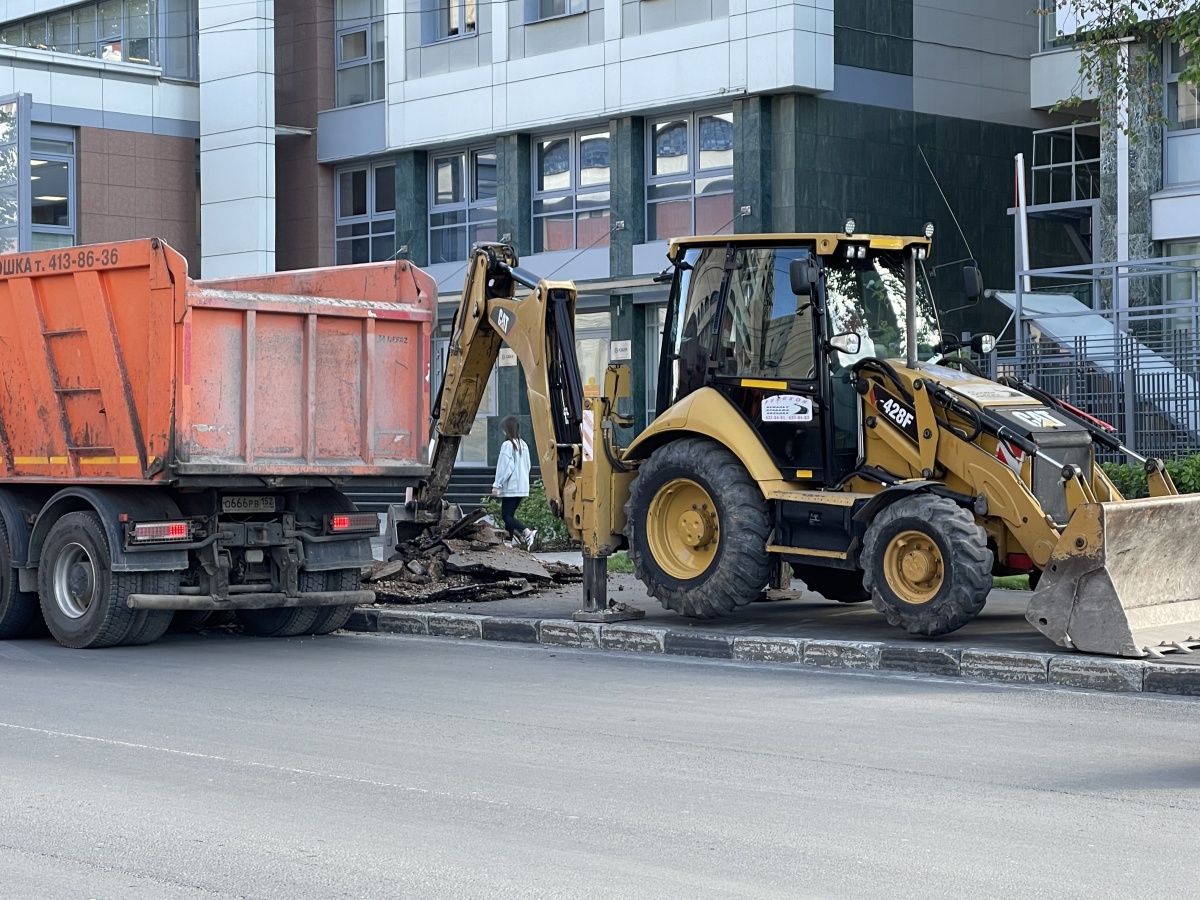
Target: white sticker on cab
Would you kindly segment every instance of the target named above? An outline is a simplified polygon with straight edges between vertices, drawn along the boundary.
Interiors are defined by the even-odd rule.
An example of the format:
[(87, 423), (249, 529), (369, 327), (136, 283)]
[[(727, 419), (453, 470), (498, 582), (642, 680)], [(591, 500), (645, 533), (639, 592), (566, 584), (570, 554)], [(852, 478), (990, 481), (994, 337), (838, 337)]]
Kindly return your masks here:
[(761, 407), (762, 422), (810, 422), (813, 418), (812, 398), (806, 396), (789, 394), (781, 394), (764, 398)]

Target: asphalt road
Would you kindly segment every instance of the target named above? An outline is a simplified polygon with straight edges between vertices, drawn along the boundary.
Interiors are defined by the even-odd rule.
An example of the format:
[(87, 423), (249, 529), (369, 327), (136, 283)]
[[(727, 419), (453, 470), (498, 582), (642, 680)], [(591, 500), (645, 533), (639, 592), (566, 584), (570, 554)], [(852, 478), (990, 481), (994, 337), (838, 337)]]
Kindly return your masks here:
[(1151, 891), (1193, 896), (1200, 817), (1200, 703), (1187, 700), (985, 685), (890, 675), (857, 675), (765, 666), (392, 636), (348, 636), (282, 641), (211, 635), (176, 637), (145, 647), (74, 653), (45, 641), (0, 642), (0, 897), (117, 900), (212, 898), (708, 897), (987, 898), (1130, 897)]

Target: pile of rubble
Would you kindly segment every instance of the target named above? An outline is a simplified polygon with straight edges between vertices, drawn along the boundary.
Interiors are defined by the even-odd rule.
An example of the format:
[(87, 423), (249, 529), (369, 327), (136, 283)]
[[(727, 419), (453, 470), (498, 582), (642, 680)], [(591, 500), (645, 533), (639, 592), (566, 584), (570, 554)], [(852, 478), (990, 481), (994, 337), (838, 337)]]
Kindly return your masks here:
[(451, 525), (429, 529), (414, 539), (400, 543), (388, 560), (364, 571), (365, 586), (376, 592), (376, 603), (381, 605), (447, 602), (484, 602), (530, 593), (553, 585), (580, 581), (583, 575), (578, 567), (562, 563), (544, 562), (524, 551), (506, 545), (500, 534), (478, 512)]

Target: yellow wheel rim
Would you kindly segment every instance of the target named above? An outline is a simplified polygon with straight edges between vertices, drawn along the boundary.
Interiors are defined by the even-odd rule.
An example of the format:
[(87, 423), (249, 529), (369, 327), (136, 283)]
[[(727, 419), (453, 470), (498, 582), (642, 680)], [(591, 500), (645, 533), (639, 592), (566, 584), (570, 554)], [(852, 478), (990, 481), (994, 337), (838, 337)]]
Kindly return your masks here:
[(719, 522), (715, 504), (707, 491), (692, 479), (680, 478), (666, 483), (655, 495), (649, 506), (646, 529), (649, 548), (658, 566), (669, 575), (680, 580), (690, 580), (703, 574), (712, 563), (719, 545)]
[(941, 588), (945, 577), (945, 567), (942, 554), (934, 540), (925, 533), (915, 530), (907, 530), (895, 536), (886, 549), (884, 556), (884, 574), (889, 585), (900, 599), (912, 605), (921, 605), (933, 599)]

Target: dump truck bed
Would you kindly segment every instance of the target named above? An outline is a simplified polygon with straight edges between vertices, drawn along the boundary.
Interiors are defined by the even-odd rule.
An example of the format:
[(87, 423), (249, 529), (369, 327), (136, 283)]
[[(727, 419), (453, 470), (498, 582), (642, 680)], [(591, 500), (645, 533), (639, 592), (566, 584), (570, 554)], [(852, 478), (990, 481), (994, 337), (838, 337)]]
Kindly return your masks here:
[(294, 479), (366, 477), (400, 485), (425, 475), (425, 438), (429, 409), (429, 344), (436, 306), (436, 285), (423, 273), (404, 261), (214, 281), (189, 280), (184, 258), (158, 239), (0, 256), (0, 480), (40, 481), (181, 482), (248, 477)]

